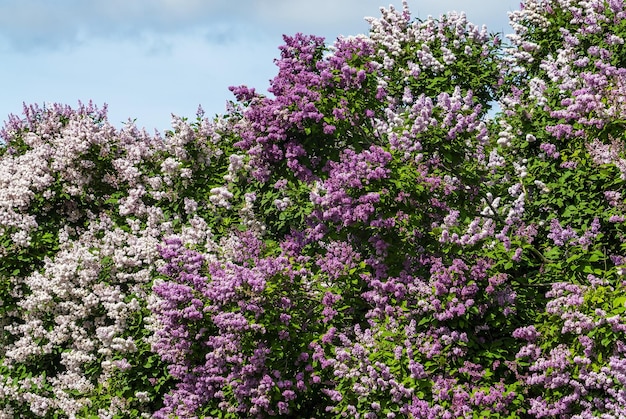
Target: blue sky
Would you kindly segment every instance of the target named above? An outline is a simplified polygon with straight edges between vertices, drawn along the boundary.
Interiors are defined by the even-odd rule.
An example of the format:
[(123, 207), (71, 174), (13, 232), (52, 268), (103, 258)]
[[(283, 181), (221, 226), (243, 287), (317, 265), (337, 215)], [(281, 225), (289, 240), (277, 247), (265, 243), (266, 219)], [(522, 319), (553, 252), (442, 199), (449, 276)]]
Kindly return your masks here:
[[(369, 31), (364, 16), (378, 17), (380, 6), (388, 7), (390, 0), (54, 0), (0, 0), (0, 122), (10, 114), (21, 114), (22, 103), (42, 103), (59, 102), (73, 106), (92, 99), (96, 105), (108, 104), (110, 121), (116, 126), (135, 118), (138, 126), (164, 131), (170, 127), (171, 114), (193, 118), (200, 104), (209, 116), (224, 112), (226, 102), (232, 98), (227, 86), (245, 84), (264, 92), (276, 72), (273, 60), (278, 56), (283, 34), (305, 33), (323, 36), (331, 43), (338, 35), (355, 35)], [(486, 25), (491, 32), (509, 33), (507, 12), (519, 8), (519, 0), (408, 0), (414, 17), (436, 16), (451, 10), (464, 11), (473, 23)], [(400, 8), (402, 0), (393, 0), (393, 4)]]

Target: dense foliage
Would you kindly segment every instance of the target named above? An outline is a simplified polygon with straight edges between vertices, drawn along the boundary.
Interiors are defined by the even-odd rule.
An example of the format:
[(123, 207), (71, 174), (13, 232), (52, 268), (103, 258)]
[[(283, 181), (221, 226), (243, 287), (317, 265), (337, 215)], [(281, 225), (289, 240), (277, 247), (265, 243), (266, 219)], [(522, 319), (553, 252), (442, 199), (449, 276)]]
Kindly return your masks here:
[(510, 17), (514, 30), (509, 45), (455, 13), (424, 21), (411, 19), (408, 7), (383, 9), (380, 19), (370, 18), (370, 35), (338, 39), (331, 47), (316, 36), (287, 35), (267, 97), (243, 86), (231, 88), (236, 98), (224, 115), (209, 120), (200, 109), (196, 122), (174, 117), (172, 130), (162, 136), (138, 130), (132, 123), (119, 130), (108, 123), (105, 110), (90, 105), (25, 108), (23, 118), (12, 116), (1, 133), (0, 166), (0, 417), (196, 418), (285, 417), (435, 418), (626, 417), (626, 199), (626, 136), (626, 6), (622, 0), (526, 0)]

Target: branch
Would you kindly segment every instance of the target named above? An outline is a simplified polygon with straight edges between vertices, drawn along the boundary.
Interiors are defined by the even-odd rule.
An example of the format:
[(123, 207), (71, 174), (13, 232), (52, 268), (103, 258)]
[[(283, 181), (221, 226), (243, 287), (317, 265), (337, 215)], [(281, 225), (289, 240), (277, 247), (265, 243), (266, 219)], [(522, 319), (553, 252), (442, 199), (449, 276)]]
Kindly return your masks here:
[(542, 262), (546, 264), (554, 262), (549, 259), (548, 259), (537, 249), (534, 246), (530, 245), (529, 246), (529, 247), (532, 253), (536, 255)]

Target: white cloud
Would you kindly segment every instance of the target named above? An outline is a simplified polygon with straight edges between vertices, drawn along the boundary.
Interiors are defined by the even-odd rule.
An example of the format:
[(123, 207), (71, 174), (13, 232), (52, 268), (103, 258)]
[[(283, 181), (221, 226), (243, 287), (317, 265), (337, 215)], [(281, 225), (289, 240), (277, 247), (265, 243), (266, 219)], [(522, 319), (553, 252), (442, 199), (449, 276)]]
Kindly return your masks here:
[[(339, 32), (357, 29), (362, 32), (368, 29), (363, 17), (373, 15), (378, 16), (380, 8), (375, 1), (359, 0), (328, 0), (306, 1), (280, 0), (260, 0), (255, 2), (254, 15), (259, 23), (265, 25), (279, 25), (283, 27), (294, 28), (293, 32), (299, 31), (304, 32), (308, 30), (315, 29), (333, 32), (337, 32), (340, 27)], [(352, 34), (350, 31), (345, 34)]]
[[(363, 20), (364, 16), (378, 16), (380, 3), (376, 0), (210, 0), (6, 0), (0, 2), (0, 38), (7, 44), (20, 50), (41, 49), (63, 46), (74, 46), (93, 38), (106, 39), (118, 39), (138, 37), (147, 32), (164, 33), (183, 33), (200, 28), (231, 25), (248, 29), (236, 36), (256, 36), (260, 32), (276, 38), (283, 33), (292, 34), (296, 32), (314, 33), (334, 38), (339, 34), (353, 34), (367, 31), (367, 27)], [(436, 2), (424, 0), (409, 0), (414, 15), (423, 18), (430, 14), (438, 17), (440, 13), (450, 10), (467, 10), (469, 19), (478, 24), (495, 25), (494, 31), (502, 30), (506, 17), (504, 5), (508, 3), (508, 9), (513, 9), (517, 0), (440, 0)], [(214, 38), (213, 42), (230, 38), (222, 36)], [(401, 8), (401, 1), (396, 1), (396, 7)]]
[(68, 45), (75, 45), (92, 38), (117, 39), (128, 37), (136, 37), (146, 32), (168, 33), (183, 32), (202, 26), (225, 20), (228, 2), (191, 0), (61, 0), (55, 1), (35, 0), (0, 1), (0, 36), (11, 46), (23, 49), (43, 49)]

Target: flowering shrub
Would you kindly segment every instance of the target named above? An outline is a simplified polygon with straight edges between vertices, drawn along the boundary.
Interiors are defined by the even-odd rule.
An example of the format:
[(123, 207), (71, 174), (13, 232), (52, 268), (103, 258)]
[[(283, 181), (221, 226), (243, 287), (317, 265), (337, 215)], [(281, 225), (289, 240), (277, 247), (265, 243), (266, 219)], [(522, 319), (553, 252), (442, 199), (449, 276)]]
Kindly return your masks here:
[[(303, 417), (417, 418), (620, 417), (626, 415), (625, 201), (622, 196), (626, 172), (624, 137), (626, 7), (621, 1), (529, 0), (510, 16), (514, 30), (509, 45), (455, 13), (424, 21), (411, 19), (408, 7), (383, 9), (380, 18), (369, 18), (370, 36), (340, 38), (330, 47), (318, 36), (287, 35), (267, 97), (245, 86), (231, 88), (236, 98), (224, 115), (209, 120), (200, 109), (195, 123), (177, 117), (164, 137), (140, 131), (130, 124), (119, 130), (107, 123), (106, 112), (91, 105), (25, 108), (24, 119), (12, 117), (1, 133), (4, 143), (0, 149), (0, 289), (2, 329), (0, 351), (0, 417), (135, 417), (176, 418)], [(489, 113), (496, 100), (502, 111)]]
[[(25, 119), (12, 118), (2, 132), (5, 143), (0, 164), (2, 174), (2, 325), (1, 405), (3, 417), (58, 416), (83, 417), (90, 414), (103, 417), (148, 415), (162, 405), (163, 396), (171, 383), (165, 364), (151, 349), (153, 320), (147, 304), (159, 259), (158, 245), (163, 237), (178, 233), (188, 242), (205, 239), (207, 209), (198, 209), (197, 201), (209, 192), (198, 188), (197, 182), (204, 184), (213, 176), (219, 185), (229, 169), (229, 153), (226, 139), (219, 148), (212, 142), (219, 137), (219, 124), (198, 123), (195, 131), (181, 119), (174, 119), (174, 130), (164, 138), (154, 137), (131, 126), (118, 131), (107, 122), (105, 110), (99, 110), (91, 105), (74, 110), (60, 105), (45, 109), (25, 107)], [(197, 143), (202, 135), (211, 140)]]

